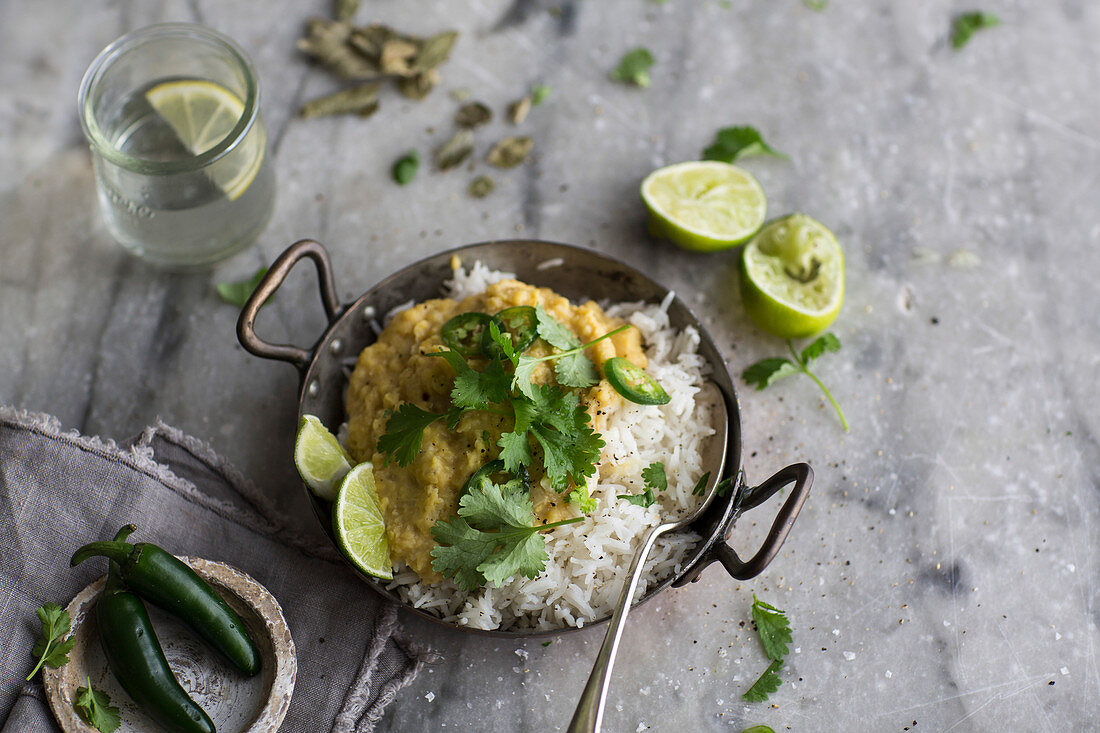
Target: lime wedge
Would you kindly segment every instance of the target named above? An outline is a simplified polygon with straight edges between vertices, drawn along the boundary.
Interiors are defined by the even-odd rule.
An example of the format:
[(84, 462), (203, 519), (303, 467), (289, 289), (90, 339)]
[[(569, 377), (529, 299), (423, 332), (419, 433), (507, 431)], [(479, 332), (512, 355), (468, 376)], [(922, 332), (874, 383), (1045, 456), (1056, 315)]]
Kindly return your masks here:
[(392, 566), (384, 522), (378, 502), (372, 464), (368, 462), (357, 465), (341, 481), (334, 506), (333, 529), (342, 550), (351, 562), (365, 573), (383, 579), (392, 579)]
[(841, 247), (832, 233), (818, 221), (801, 214), (794, 214), (769, 222), (743, 249), (741, 261), (741, 294), (746, 313), (761, 328), (775, 335), (786, 338), (805, 337), (826, 329), (836, 318), (842, 305), (844, 293), (844, 261)]
[(641, 196), (649, 212), (650, 233), (665, 237), (680, 247), (698, 251), (718, 251), (743, 243), (759, 230), (766, 216), (766, 199), (762, 187), (751, 174), (737, 166), (715, 161), (699, 161), (670, 165), (654, 171), (642, 183)]
[(295, 465), (302, 479), (319, 498), (329, 501), (335, 500), (337, 485), (352, 468), (352, 459), (330, 431), (321, 422), (315, 415), (304, 415), (301, 420), (295, 442), (294, 459)]
[[(154, 86), (145, 93), (146, 99), (160, 117), (170, 126), (184, 146), (194, 155), (205, 153), (222, 141), (232, 132), (244, 113), (244, 102), (232, 92), (213, 82), (192, 79), (166, 82)], [(209, 172), (215, 183), (231, 201), (240, 197), (248, 188), (258, 172), (264, 156), (267, 137), (258, 118), (253, 127), (237, 147), (224, 158), (211, 164)]]

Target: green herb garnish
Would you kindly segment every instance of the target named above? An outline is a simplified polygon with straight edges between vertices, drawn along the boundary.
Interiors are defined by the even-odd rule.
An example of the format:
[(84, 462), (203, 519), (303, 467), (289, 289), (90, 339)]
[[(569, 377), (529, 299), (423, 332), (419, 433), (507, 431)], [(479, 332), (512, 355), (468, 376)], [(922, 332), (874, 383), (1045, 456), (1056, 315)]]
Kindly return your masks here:
[(693, 496), (702, 496), (705, 492), (706, 487), (710, 477), (710, 472), (708, 471), (702, 475), (693, 488), (691, 492)]
[(655, 59), (650, 51), (643, 47), (636, 47), (623, 55), (618, 65), (609, 75), (612, 80), (635, 85), (639, 87), (649, 87), (651, 82), (649, 70), (655, 63)]
[(41, 624), (41, 632), (39, 638), (34, 645), (31, 652), (38, 662), (26, 678), (28, 682), (44, 664), (52, 668), (57, 668), (69, 662), (68, 654), (75, 644), (75, 637), (64, 639), (71, 631), (71, 620), (69, 614), (57, 604), (47, 603), (35, 610)]
[(753, 603), (751, 611), (762, 645), (771, 663), (754, 684), (743, 694), (743, 698), (750, 702), (762, 702), (781, 685), (782, 681), (776, 673), (781, 669), (784, 659), (789, 652), (789, 644), (792, 640), (791, 628), (785, 612), (759, 599), (753, 593)]
[(805, 7), (818, 12), (824, 11), (828, 4), (828, 0), (804, 0)]
[(821, 381), (809, 368), (809, 364), (827, 352), (837, 352), (841, 347), (839, 339), (831, 333), (826, 333), (807, 346), (800, 354), (795, 351), (792, 343), (788, 338), (787, 345), (794, 360), (779, 357), (764, 359), (743, 370), (742, 377), (748, 384), (755, 385), (757, 390), (762, 390), (779, 379), (801, 372), (807, 375), (817, 384), (834, 408), (845, 431), (849, 431), (849, 425), (841, 408), (830, 392)]
[(532, 106), (538, 106), (539, 105), (548, 98), (552, 91), (550, 86), (543, 84), (532, 86), (530, 94)]
[(977, 31), (995, 27), (1001, 24), (999, 17), (992, 13), (979, 11), (960, 13), (954, 17), (952, 23), (951, 45), (956, 50), (960, 49), (968, 43)]
[(645, 489), (643, 493), (634, 495), (617, 495), (618, 498), (641, 507), (648, 507), (656, 503), (655, 491), (667, 491), (667, 478), (663, 462), (654, 462), (645, 468), (641, 473)]
[(251, 277), (238, 281), (217, 283), (215, 287), (218, 295), (226, 302), (239, 308), (243, 307), (268, 271), (268, 267), (260, 267)]
[(767, 144), (758, 130), (750, 126), (734, 126), (721, 129), (716, 134), (715, 141), (703, 151), (703, 159), (732, 163), (741, 158), (755, 156), (768, 156), (787, 159), (787, 156)]
[(414, 149), (409, 151), (406, 155), (396, 161), (392, 167), (392, 176), (395, 182), (401, 185), (405, 185), (412, 181), (418, 170), (420, 162), (419, 152)]
[(119, 728), (121, 721), (119, 708), (110, 704), (110, 697), (104, 692), (92, 688), (90, 678), (87, 679), (88, 687), (78, 687), (74, 707), (85, 722), (103, 733), (112, 733)]
[(769, 696), (777, 690), (782, 683), (781, 678), (776, 674), (782, 667), (782, 661), (773, 661), (747, 691), (742, 695), (743, 699), (749, 702), (762, 702), (767, 700)]
[(581, 521), (583, 516), (543, 525), (534, 524), (533, 506), (527, 493), (515, 487), (502, 486), (486, 480), (461, 497), (458, 516), (448, 521), (437, 522), (432, 528), (432, 535), (440, 544), (431, 551), (433, 568), (446, 577), (451, 578), (464, 590), (470, 591), (489, 583), (497, 587), (516, 572), (528, 578), (536, 578), (542, 571), (548, 558), (542, 531)]
[(581, 485), (568, 494), (569, 501), (577, 505), (578, 510), (584, 514), (589, 514), (598, 508), (598, 500), (590, 496), (587, 486)]

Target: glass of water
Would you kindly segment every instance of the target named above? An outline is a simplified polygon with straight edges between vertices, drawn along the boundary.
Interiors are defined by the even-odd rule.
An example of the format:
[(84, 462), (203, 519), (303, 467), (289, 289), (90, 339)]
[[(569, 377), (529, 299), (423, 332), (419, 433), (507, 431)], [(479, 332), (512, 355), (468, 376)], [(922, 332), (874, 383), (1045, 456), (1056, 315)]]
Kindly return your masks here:
[(91, 146), (99, 201), (109, 232), (125, 247), (153, 264), (178, 269), (192, 269), (210, 265), (246, 247), (254, 241), (269, 220), (274, 200), (274, 171), (259, 110), (260, 87), (254, 69), (242, 49), (229, 38), (201, 25), (175, 23), (151, 26), (123, 36), (102, 51), (87, 70), (80, 87), (78, 102), (83, 131)]

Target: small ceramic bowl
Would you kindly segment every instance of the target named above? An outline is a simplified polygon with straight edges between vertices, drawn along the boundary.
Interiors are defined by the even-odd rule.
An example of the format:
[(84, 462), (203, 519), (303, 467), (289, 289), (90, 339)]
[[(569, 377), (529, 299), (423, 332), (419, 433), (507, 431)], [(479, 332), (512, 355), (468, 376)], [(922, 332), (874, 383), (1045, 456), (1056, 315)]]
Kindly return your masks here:
[[(220, 733), (273, 733), (278, 730), (289, 708), (297, 672), (295, 646), (279, 604), (269, 591), (248, 575), (226, 564), (190, 557), (180, 558), (208, 582), (241, 618), (260, 651), (262, 662), (261, 673), (247, 679), (177, 619), (147, 604), (160, 644), (180, 684), (211, 718)], [(79, 592), (66, 609), (71, 617), (75, 642), (68, 663), (57, 669), (43, 668), (44, 690), (55, 717), (65, 733), (97, 733), (76, 713), (77, 688), (91, 686), (110, 695), (111, 704), (120, 708), (122, 722), (118, 733), (158, 733), (164, 729), (138, 709), (110, 672), (96, 629), (95, 602), (106, 581), (103, 576)]]

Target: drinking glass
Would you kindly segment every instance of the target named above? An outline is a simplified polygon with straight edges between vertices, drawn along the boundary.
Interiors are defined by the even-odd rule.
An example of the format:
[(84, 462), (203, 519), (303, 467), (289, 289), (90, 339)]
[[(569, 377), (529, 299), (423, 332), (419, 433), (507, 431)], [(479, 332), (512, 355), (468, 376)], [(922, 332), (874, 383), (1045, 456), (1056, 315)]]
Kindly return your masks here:
[(83, 131), (91, 147), (99, 202), (108, 230), (121, 245), (151, 263), (176, 269), (195, 269), (212, 264), (250, 245), (266, 225), (273, 207), (275, 185), (273, 167), (259, 110), (260, 86), (250, 60), (232, 39), (201, 25), (174, 23), (150, 26), (125, 35), (104, 49), (87, 69), (79, 89), (78, 104)]

